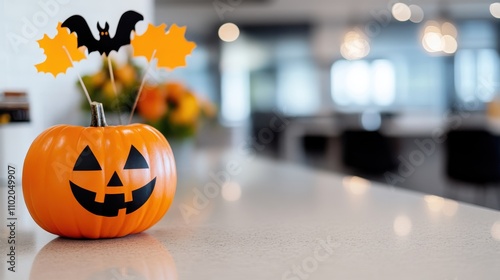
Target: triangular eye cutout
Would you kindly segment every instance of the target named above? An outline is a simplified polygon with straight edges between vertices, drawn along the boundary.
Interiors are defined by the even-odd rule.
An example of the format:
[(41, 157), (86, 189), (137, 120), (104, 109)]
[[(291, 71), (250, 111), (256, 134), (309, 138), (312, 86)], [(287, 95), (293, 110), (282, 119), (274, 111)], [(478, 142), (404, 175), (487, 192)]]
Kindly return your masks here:
[(78, 158), (73, 169), (75, 171), (95, 171), (102, 170), (95, 156), (89, 147), (90, 146), (86, 146)]
[(149, 168), (149, 166), (146, 161), (142, 154), (132, 145), (125, 165), (124, 169), (145, 169)]

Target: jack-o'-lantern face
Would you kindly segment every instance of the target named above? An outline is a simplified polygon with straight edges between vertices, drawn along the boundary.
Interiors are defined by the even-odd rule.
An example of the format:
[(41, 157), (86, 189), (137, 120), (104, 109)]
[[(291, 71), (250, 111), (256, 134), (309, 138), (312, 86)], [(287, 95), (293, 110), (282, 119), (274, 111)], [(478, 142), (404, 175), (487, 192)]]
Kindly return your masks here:
[[(71, 189), (73, 195), (80, 205), (88, 211), (95, 215), (109, 217), (114, 217), (118, 215), (120, 209), (126, 209), (126, 214), (132, 213), (140, 208), (146, 203), (153, 192), (156, 181), (156, 177), (143, 186), (125, 186), (128, 189), (135, 189), (132, 192), (132, 200), (125, 201), (126, 193), (108, 193), (104, 194), (104, 201), (100, 202), (96, 201), (96, 193), (76, 184), (70, 180), (69, 182)], [(96, 157), (89, 146), (86, 146), (78, 158), (72, 172), (102, 172), (102, 169)], [(143, 169), (149, 169), (149, 166), (144, 157), (132, 144), (125, 163), (124, 170)], [(107, 188), (121, 188), (124, 186), (116, 169), (107, 183)]]

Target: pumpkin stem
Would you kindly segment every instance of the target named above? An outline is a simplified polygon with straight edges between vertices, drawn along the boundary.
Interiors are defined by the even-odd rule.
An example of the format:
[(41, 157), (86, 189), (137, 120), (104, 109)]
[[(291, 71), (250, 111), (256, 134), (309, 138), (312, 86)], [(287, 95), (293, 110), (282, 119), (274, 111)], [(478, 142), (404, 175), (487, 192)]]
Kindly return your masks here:
[(93, 127), (106, 127), (107, 125), (103, 107), (102, 103), (97, 102), (93, 101), (92, 103), (91, 101), (91, 121), (90, 126)]

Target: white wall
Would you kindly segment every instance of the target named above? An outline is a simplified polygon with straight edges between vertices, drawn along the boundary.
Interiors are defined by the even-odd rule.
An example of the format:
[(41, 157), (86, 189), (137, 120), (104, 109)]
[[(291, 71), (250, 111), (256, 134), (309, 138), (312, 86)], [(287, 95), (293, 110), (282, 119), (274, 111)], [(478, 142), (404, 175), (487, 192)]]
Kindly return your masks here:
[(98, 54), (94, 53), (87, 59), (79, 63), (65, 74), (60, 74), (55, 78), (49, 74), (37, 73), (34, 65), (44, 61), (43, 52), (36, 41), (42, 38), (45, 33), (54, 36), (57, 24), (72, 15), (79, 14), (87, 19), (97, 38), (96, 22), (100, 21), (102, 26), (106, 20), (110, 23), (110, 31), (112, 36), (117, 23), (122, 13), (128, 10), (134, 10), (144, 15), (145, 21), (138, 23), (138, 31), (144, 30), (148, 22), (153, 22), (154, 0), (140, 0), (104, 1), (96, 0), (80, 1), (58, 0), (18, 0), (14, 1), (6, 0), (0, 0), (0, 92), (11, 90), (26, 91), (29, 96), (31, 108), (31, 123), (27, 125), (10, 125), (0, 126), (0, 179), (7, 163), (14, 163), (21, 169), (26, 151), (34, 137), (47, 128), (56, 124), (74, 124), (81, 123), (81, 115), (79, 111), (80, 101), (83, 96), (79, 91), (75, 84), (77, 80), (77, 72), (83, 75), (98, 68), (100, 61)]

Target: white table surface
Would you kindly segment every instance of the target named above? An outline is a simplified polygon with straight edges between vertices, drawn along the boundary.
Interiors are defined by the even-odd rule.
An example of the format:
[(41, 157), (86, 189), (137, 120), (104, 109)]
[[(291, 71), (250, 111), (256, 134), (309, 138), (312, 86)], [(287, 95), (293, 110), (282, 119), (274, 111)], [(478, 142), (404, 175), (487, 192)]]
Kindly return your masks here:
[[(469, 279), (500, 279), (500, 212), (494, 211), (440, 198), (401, 190), (356, 178), (318, 171), (237, 152), (197, 151), (193, 160), (183, 166), (174, 203), (163, 219), (155, 226), (143, 233), (117, 239), (86, 241), (62, 239), (43, 231), (31, 219), (20, 197), (17, 205), (16, 252), (17, 260), (15, 273), (7, 271), (7, 227), (0, 227), (2, 235), (0, 265), (2, 279), (106, 279), (113, 280), (136, 279), (389, 279), (438, 279), (442, 280)], [(239, 175), (231, 176), (231, 183), (225, 185), (222, 194), (216, 194), (207, 200), (193, 203), (196, 191), (204, 192), (203, 187), (208, 183), (218, 181), (209, 175), (226, 170), (226, 165), (231, 161), (241, 167)], [(0, 218), (7, 224), (6, 188), (2, 188)], [(192, 214), (187, 223), (180, 209), (190, 209)]]

